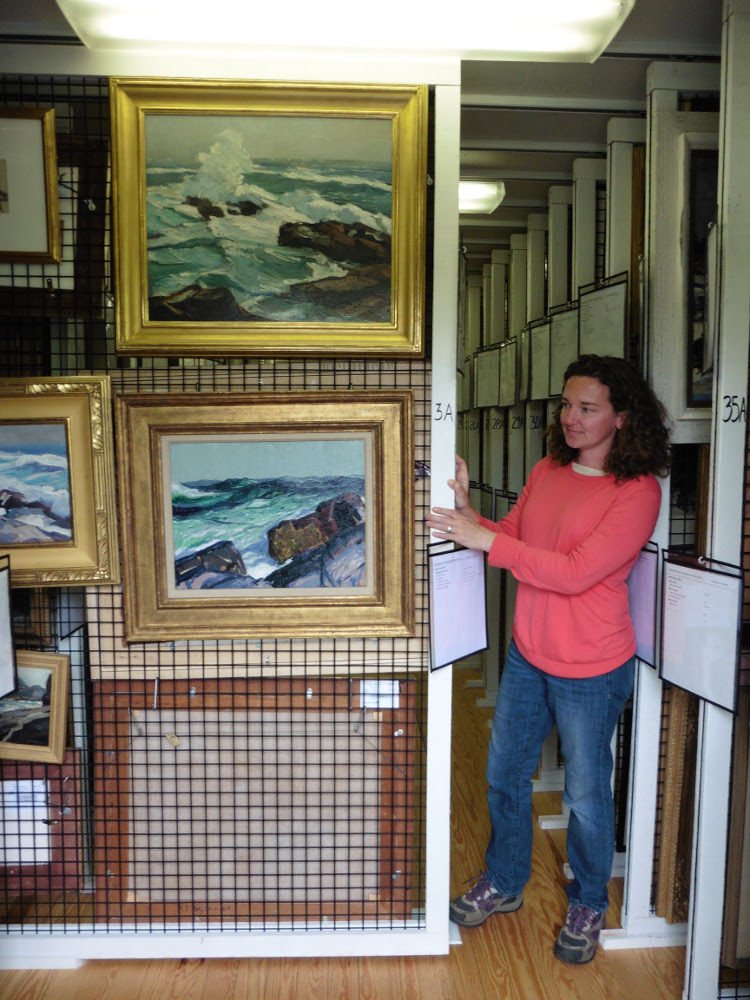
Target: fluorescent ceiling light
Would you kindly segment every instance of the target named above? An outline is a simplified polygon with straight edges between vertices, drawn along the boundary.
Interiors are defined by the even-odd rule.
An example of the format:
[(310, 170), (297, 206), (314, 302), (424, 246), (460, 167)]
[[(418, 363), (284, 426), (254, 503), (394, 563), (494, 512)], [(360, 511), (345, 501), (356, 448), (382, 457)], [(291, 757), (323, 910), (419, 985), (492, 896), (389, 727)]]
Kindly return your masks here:
[(406, 6), (402, 0), (381, 0), (376, 9), (352, 6), (350, 0), (330, 0), (322, 6), (301, 0), (287, 0), (281, 8), (271, 4), (251, 4), (243, 0), (104, 0), (57, 0), (59, 6), (84, 44), (93, 49), (241, 52), (256, 49), (319, 49), (327, 51), (405, 51), (453, 54), (465, 59), (487, 59), (593, 61), (612, 40), (634, 6), (635, 0), (477, 0), (465, 17), (442, 16), (415, 3)]
[(459, 185), (459, 213), (479, 213), (490, 214), (499, 206), (505, 195), (505, 184), (500, 182), (461, 181)]

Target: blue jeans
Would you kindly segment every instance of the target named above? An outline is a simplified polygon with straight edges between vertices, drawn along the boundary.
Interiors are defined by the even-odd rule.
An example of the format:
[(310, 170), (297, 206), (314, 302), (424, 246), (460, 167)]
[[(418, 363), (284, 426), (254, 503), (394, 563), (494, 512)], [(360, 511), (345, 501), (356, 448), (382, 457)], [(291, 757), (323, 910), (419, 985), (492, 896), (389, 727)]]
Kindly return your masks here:
[(600, 912), (606, 910), (614, 849), (614, 807), (610, 781), (613, 767), (611, 740), (621, 711), (633, 689), (634, 657), (612, 672), (582, 680), (557, 677), (537, 669), (522, 656), (512, 640), (508, 651), (497, 698), (487, 763), (488, 801), (492, 831), (486, 854), (487, 873), (495, 889), (504, 897), (520, 893), (530, 876), (532, 843), (532, 778), (538, 766), (543, 742), (556, 724), (566, 768), (563, 801), (570, 809), (567, 836), (568, 861), (574, 876), (566, 890), (570, 904), (581, 904)]

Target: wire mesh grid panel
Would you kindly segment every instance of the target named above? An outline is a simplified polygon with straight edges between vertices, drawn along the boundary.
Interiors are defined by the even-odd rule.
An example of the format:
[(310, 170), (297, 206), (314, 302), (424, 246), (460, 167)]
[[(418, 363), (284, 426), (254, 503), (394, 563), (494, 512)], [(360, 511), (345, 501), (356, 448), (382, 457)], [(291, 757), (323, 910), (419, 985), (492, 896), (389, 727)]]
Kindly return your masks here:
[(0, 851), (0, 904), (6, 929), (31, 934), (57, 929), (108, 933), (126, 926), (148, 933), (203, 928), (209, 933), (238, 929), (253, 931), (422, 927), (424, 921), (427, 602), (424, 518), (429, 500), (430, 369), (427, 360), (119, 357), (115, 349), (107, 82), (105, 78), (0, 76), (0, 106), (55, 107), (62, 256), (57, 265), (0, 265), (0, 376), (109, 375), (114, 395), (185, 394), (199, 402), (202, 393), (252, 395), (290, 392), (407, 390), (413, 399), (413, 469), (414, 623), (411, 635), (251, 639), (219, 634), (210, 639), (128, 642), (123, 629), (122, 586), (13, 588), (13, 630), (17, 648), (65, 652), (70, 657), (72, 701), (66, 757), (61, 765), (2, 760), (3, 827)]
[(317, 925), (341, 922), (348, 926), (410, 918), (416, 716), (415, 681), (389, 683), (387, 700), (382, 683), (350, 679), (319, 681), (303, 679), (135, 685), (124, 695), (115, 681), (99, 684), (95, 713), (98, 751), (96, 758), (97, 920), (133, 919), (140, 923), (181, 917), (276, 927), (294, 920)]

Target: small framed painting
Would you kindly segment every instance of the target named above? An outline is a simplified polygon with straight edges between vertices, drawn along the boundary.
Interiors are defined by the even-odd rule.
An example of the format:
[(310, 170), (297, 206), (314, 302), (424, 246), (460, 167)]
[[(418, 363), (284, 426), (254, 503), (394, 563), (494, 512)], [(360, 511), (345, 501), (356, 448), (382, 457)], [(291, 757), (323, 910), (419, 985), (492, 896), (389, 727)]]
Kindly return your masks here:
[(17, 686), (13, 692), (0, 699), (0, 758), (55, 763), (63, 763), (65, 749), (70, 675), (69, 658), (61, 654), (20, 650), (16, 653), (17, 671)]
[(2, 108), (0, 112), (0, 260), (40, 264), (60, 261), (60, 240), (54, 110), (34, 108)]
[(13, 587), (60, 586), (118, 582), (119, 578), (109, 384), (108, 377), (71, 376), (66, 378), (0, 379), (0, 553), (11, 555)]

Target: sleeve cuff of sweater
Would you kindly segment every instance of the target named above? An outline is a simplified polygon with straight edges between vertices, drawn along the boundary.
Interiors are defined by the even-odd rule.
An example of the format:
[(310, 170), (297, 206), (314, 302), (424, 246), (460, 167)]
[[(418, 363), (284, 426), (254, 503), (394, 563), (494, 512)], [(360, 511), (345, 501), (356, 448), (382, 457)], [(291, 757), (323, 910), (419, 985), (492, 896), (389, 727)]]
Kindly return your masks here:
[(517, 539), (502, 533), (498, 534), (493, 542), (488, 554), (488, 559), (489, 565), (499, 568), (510, 569), (518, 560), (525, 543)]

